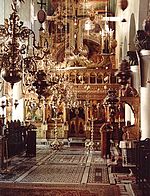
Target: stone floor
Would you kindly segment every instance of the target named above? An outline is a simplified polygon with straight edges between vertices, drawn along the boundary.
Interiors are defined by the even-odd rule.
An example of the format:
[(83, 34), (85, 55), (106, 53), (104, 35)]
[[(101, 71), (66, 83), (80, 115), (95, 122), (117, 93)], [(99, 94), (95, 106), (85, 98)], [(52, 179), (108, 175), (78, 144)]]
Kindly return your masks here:
[[(116, 186), (119, 190), (119, 194), (113, 193), (114, 189), (113, 189), (111, 196), (130, 196), (135, 195), (131, 185), (127, 180), (126, 183), (122, 183), (122, 181), (116, 180), (118, 178), (117, 174), (111, 173), (110, 168), (107, 163), (107, 160), (102, 159), (101, 156), (100, 151), (92, 152), (90, 153), (85, 150), (85, 148), (69, 147), (65, 147), (59, 151), (50, 149), (49, 146), (37, 146), (37, 150), (36, 157), (26, 157), (25, 155), (13, 157), (8, 167), (7, 172), (1, 171), (0, 178), (0, 190), (6, 189), (8, 193), (10, 185), (21, 186), (26, 186), (30, 187), (30, 185), (34, 186), (38, 186), (39, 191), (41, 183), (43, 187), (49, 187), (53, 185), (59, 187), (58, 185), (63, 185), (66, 187), (80, 187), (81, 190), (83, 186), (84, 187), (89, 188), (95, 186), (95, 191), (97, 188), (97, 192), (91, 194), (92, 196), (96, 195), (106, 196), (110, 194), (105, 190), (100, 195), (100, 188), (104, 187), (111, 188)], [(49, 191), (49, 193), (40, 193), (43, 195), (50, 195), (55, 196), (54, 191), (51, 195)], [(77, 194), (68, 193), (64, 192), (64, 195), (73, 196)], [(20, 196), (18, 192), (14, 192), (14, 196)], [(83, 195), (84, 191), (88, 191), (85, 189), (82, 194), (78, 194), (78, 196)], [(5, 195), (3, 191), (0, 192), (2, 196)], [(12, 195), (10, 194), (6, 194), (7, 196)], [(91, 195), (87, 193), (86, 196)], [(34, 192), (31, 194), (34, 195)]]

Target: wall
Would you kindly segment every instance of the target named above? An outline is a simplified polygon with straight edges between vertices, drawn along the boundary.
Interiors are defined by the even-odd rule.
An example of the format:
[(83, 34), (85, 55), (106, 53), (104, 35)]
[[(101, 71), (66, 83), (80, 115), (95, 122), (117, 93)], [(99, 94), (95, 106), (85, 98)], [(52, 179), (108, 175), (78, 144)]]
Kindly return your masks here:
[[(32, 5), (36, 4), (37, 0), (29, 0), (25, 0), (25, 3), (20, 3), (18, 4), (19, 8), (19, 11), (18, 12), (20, 16), (20, 20), (24, 22), (24, 26), (29, 26), (27, 27), (32, 28), (33, 24), (33, 17), (30, 16), (34, 16), (35, 13), (33, 9), (32, 10)], [(5, 18), (9, 18), (9, 17), (12, 12), (12, 10), (11, 6), (12, 0), (0, 0), (0, 24), (4, 24), (4, 20)], [(35, 3), (33, 2), (35, 1)]]
[[(139, 24), (141, 21), (139, 22), (139, 8), (140, 0), (128, 0), (128, 6), (124, 11), (122, 10), (121, 9), (119, 5), (120, 0), (117, 0), (117, 3), (116, 16), (120, 17), (120, 21), (116, 22), (116, 39), (118, 43), (118, 45), (116, 51), (116, 55), (119, 62), (123, 59), (124, 59), (128, 50), (135, 50), (134, 44), (136, 32), (139, 28)], [(122, 18), (126, 19), (126, 22), (121, 22)]]
[(139, 22), (138, 23), (139, 29), (142, 29), (142, 25), (145, 18), (149, 15), (150, 15), (150, 0), (143, 0), (145, 1), (141, 0), (140, 0), (139, 7), (140, 8), (139, 11)]

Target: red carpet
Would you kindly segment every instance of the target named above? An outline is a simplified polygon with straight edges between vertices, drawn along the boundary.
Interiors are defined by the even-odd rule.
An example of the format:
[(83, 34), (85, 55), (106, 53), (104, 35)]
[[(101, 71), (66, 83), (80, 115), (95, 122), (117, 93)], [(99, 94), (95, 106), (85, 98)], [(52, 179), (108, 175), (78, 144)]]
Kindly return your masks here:
[(114, 185), (108, 185), (104, 184), (96, 185), (79, 185), (75, 184), (69, 185), (64, 185), (40, 184), (36, 184), (18, 183), (0, 183), (0, 195), (3, 196), (120, 196), (120, 191), (118, 186)]

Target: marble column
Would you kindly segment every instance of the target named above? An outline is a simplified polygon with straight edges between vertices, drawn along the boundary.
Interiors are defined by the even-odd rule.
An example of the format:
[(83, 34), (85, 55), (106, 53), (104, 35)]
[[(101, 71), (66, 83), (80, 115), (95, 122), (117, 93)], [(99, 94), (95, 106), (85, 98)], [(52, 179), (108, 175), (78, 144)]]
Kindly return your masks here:
[(140, 63), (141, 81), (141, 135), (142, 133), (141, 139), (143, 139), (150, 138), (150, 50), (141, 50), (140, 55)]
[(141, 50), (140, 55), (140, 67), (141, 83), (141, 87), (146, 87), (147, 83), (148, 80), (149, 82), (150, 78), (150, 50)]
[(139, 92), (140, 90), (140, 69), (139, 65), (132, 65), (131, 67), (132, 75), (133, 83), (132, 84), (135, 89)]
[(148, 83), (146, 87), (141, 87), (141, 135), (142, 133), (141, 137), (142, 135), (141, 139), (143, 139), (150, 138), (150, 83)]

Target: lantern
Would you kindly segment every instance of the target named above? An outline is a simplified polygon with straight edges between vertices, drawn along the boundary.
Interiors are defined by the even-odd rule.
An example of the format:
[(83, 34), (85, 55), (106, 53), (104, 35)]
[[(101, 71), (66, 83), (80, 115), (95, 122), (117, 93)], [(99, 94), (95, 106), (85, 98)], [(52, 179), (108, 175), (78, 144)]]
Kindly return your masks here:
[(120, 0), (120, 8), (124, 11), (128, 6), (128, 0)]

